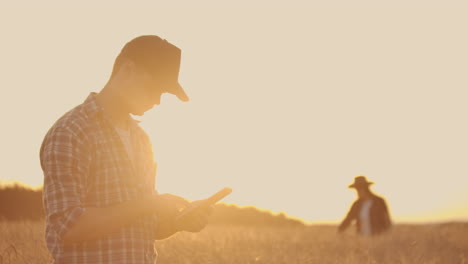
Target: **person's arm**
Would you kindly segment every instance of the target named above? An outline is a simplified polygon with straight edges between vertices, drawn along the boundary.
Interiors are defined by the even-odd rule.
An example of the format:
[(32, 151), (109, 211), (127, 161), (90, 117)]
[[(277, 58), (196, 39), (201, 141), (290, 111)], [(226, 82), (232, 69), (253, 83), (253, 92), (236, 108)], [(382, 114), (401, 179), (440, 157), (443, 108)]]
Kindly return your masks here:
[(164, 219), (158, 218), (157, 223), (157, 228), (154, 233), (154, 238), (157, 240), (162, 240), (170, 237), (181, 230), (175, 225), (175, 221), (172, 219)]
[(199, 232), (206, 226), (208, 217), (210, 213), (210, 207), (205, 210), (201, 210), (185, 221), (181, 223), (176, 223), (173, 212), (177, 211), (177, 206), (164, 200), (164, 198), (158, 197), (154, 197), (139, 201), (129, 201), (113, 206), (102, 208), (85, 208), (83, 213), (66, 233), (62, 237), (64, 243), (75, 243), (99, 238), (109, 234), (133, 222), (138, 218), (143, 216), (148, 217), (156, 212), (158, 216), (158, 227), (154, 235), (155, 240), (161, 240), (169, 237), (180, 231)]
[(190, 223), (185, 223), (182, 225), (176, 225), (174, 219), (178, 212), (183, 208), (188, 206), (191, 203), (181, 197), (169, 194), (154, 195), (143, 200), (129, 201), (105, 208), (86, 208), (80, 218), (74, 224), (69, 231), (64, 234), (63, 239), (65, 243), (72, 243), (95, 239), (99, 238), (130, 224), (140, 217), (156, 217), (158, 227), (154, 233), (154, 238), (157, 240), (168, 238), (179, 231), (187, 231), (196, 232), (197, 228), (201, 230), (206, 224), (206, 213), (201, 213), (194, 218)]
[(184, 208), (190, 205), (189, 201), (179, 196), (171, 194), (162, 194), (161, 197), (173, 210), (168, 210), (164, 213), (159, 213), (155, 215), (156, 217), (155, 221), (157, 226), (154, 232), (154, 239), (159, 240), (165, 239), (169, 237), (182, 230), (175, 224), (175, 219), (178, 213)]
[(338, 228), (338, 232), (340, 233), (344, 231), (345, 231), (355, 218), (356, 216), (356, 201), (351, 207), (347, 214), (345, 218), (341, 223)]
[[(189, 217), (183, 221), (176, 221), (176, 214), (169, 214), (161, 215), (158, 219), (158, 227), (155, 233), (156, 240), (160, 240), (165, 239), (180, 231), (194, 232), (198, 232), (202, 230), (207, 224), (208, 218), (212, 211), (212, 207), (210, 206), (196, 211)], [(182, 207), (190, 207), (190, 204), (195, 204), (203, 201), (194, 201), (190, 203), (186, 200), (180, 197), (171, 195), (173, 197), (168, 197), (169, 199), (173, 198), (172, 202), (175, 204), (179, 212)]]
[(64, 233), (62, 238), (65, 243), (73, 243), (96, 239), (100, 238), (113, 232), (135, 221), (140, 217), (148, 217), (164, 206), (156, 195), (143, 200), (128, 201), (115, 205), (103, 208), (84, 208), (84, 211), (78, 219), (74, 223), (67, 232)]

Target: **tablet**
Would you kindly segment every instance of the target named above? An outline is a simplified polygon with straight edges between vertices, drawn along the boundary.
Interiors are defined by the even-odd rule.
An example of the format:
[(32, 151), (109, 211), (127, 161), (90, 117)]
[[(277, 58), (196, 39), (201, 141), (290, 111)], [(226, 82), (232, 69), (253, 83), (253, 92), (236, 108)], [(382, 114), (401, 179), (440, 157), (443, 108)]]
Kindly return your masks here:
[(182, 219), (198, 209), (205, 207), (207, 207), (213, 205), (228, 195), (232, 192), (232, 189), (226, 187), (209, 197), (203, 200), (195, 205), (190, 206), (184, 209), (177, 215), (175, 220), (177, 221), (181, 221)]

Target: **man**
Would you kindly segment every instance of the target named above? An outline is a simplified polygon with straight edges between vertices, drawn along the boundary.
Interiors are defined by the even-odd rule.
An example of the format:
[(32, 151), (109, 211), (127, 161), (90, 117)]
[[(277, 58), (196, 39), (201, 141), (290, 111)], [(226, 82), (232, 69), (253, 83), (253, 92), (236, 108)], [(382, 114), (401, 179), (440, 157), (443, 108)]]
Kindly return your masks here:
[(159, 105), (162, 93), (172, 93), (183, 101), (188, 101), (188, 97), (178, 82), (181, 49), (156, 36), (140, 36), (127, 43), (116, 59), (110, 79), (103, 89), (98, 93), (91, 93), (85, 101), (65, 114), (54, 124), (45, 137), (40, 152), (41, 167), (44, 173), (44, 188), (43, 199), (46, 215), (46, 240), (47, 246), (56, 264), (67, 263), (121, 263), (142, 264), (155, 263), (154, 240), (168, 237), (179, 231), (199, 232), (206, 225), (208, 210), (200, 210), (190, 218), (181, 222), (174, 221), (175, 215), (184, 207), (189, 206), (188, 202), (183, 198), (167, 194), (159, 195), (155, 189), (156, 164), (153, 159), (153, 150), (148, 136), (129, 114), (142, 115), (155, 105)]
[(354, 178), (354, 183), (348, 186), (349, 188), (353, 188), (357, 191), (358, 199), (354, 202), (345, 218), (340, 225), (338, 231), (342, 232), (355, 220), (357, 223), (357, 230), (358, 234), (369, 236), (379, 234), (387, 230), (391, 227), (391, 223), (387, 206), (385, 200), (371, 192), (369, 186), (374, 183), (367, 181), (366, 177), (361, 175)]

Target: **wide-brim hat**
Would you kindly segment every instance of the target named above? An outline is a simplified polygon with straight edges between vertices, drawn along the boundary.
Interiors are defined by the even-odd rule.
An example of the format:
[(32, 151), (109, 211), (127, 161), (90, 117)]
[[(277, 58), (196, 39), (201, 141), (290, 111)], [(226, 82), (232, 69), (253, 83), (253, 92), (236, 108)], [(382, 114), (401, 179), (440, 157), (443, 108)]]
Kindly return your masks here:
[(172, 44), (166, 40), (154, 35), (144, 35), (136, 38), (127, 43), (121, 51), (120, 56), (130, 59), (138, 65), (142, 65), (156, 79), (163, 84), (164, 91), (175, 95), (182, 101), (187, 101), (190, 99), (178, 81), (181, 59), (181, 49)]
[(354, 182), (347, 187), (349, 188), (353, 188), (368, 187), (370, 185), (374, 184), (374, 182), (368, 181), (365, 176), (359, 175), (361, 176), (357, 176), (354, 178)]

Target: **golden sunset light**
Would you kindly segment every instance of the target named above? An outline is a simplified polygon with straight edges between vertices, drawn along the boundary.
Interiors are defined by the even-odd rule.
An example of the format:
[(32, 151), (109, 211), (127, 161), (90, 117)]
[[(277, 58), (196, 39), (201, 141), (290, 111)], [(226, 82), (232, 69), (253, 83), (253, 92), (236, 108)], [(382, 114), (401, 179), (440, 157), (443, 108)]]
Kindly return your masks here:
[(2, 100), (0, 107), (3, 122), (0, 155), (3, 162), (0, 180), (39, 187), (45, 184), (38, 153), (46, 133), (60, 116), (84, 101), (91, 92), (99, 92), (109, 80), (115, 58), (128, 41), (140, 35), (157, 35), (182, 49), (179, 80), (191, 101), (182, 102), (172, 94), (163, 94), (160, 103), (142, 116), (134, 116), (151, 140), (157, 165), (156, 188), (159, 193), (171, 193), (192, 200), (204, 199), (224, 187), (230, 187), (234, 191), (221, 202), (241, 208), (254, 207), (312, 224), (340, 224), (357, 196), (355, 189), (347, 187), (360, 175), (365, 176), (372, 191), (385, 199), (391, 220), (397, 223), (439, 223), (468, 220), (468, 127), (465, 120), (468, 113), (468, 34), (468, 4), (462, 1), (392, 1), (388, 3), (371, 1), (269, 1), (181, 1), (162, 4), (156, 1), (80, 1), (73, 3), (58, 1), (0, 3), (0, 30), (2, 34), (0, 61)]

